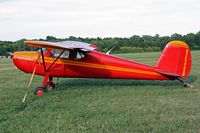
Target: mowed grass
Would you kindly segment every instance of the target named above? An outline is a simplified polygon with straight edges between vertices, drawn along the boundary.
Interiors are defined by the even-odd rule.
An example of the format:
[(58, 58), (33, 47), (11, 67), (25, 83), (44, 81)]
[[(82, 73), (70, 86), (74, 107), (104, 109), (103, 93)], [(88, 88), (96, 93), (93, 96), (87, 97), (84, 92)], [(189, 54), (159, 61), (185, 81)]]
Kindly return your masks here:
[[(11, 60), (5, 59), (0, 59), (0, 132), (60, 132), (93, 132), (91, 133), (100, 132), (171, 132), (200, 132), (200, 59), (200, 51), (192, 51), (193, 61), (193, 67), (190, 76), (187, 78), (188, 82), (195, 86), (193, 89), (184, 88), (178, 81), (154, 81), (120, 80), (92, 79), (61, 79), (55, 90), (42, 97), (37, 97), (33, 95), (33, 90), (42, 83), (43, 77), (35, 76), (31, 88), (28, 88), (28, 81), (31, 75), (26, 74), (14, 68)], [(141, 53), (139, 54), (125, 54), (115, 55), (125, 58), (152, 65), (154, 65), (161, 53)], [(23, 97), (27, 90), (29, 90), (26, 102), (22, 104)], [(56, 84), (56, 79), (53, 80)]]

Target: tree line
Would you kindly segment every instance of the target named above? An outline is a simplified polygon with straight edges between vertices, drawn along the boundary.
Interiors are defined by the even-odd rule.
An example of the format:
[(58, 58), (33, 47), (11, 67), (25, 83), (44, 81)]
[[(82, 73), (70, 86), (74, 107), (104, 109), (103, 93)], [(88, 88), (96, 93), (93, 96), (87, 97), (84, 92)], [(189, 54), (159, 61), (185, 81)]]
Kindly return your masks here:
[[(174, 40), (180, 40), (185, 42), (189, 45), (191, 49), (195, 50), (196, 49), (200, 49), (200, 31), (196, 33), (191, 33), (184, 35), (178, 34), (176, 33), (170, 36), (159, 36), (157, 33), (155, 36), (145, 35), (142, 36), (134, 35), (128, 38), (115, 37), (113, 38), (109, 37), (105, 38), (96, 37), (98, 38), (84, 38), (71, 36), (67, 38), (57, 38), (53, 36), (48, 36), (44, 39), (38, 39), (36, 40), (43, 41), (50, 41), (54, 42), (61, 41), (65, 41), (69, 40), (74, 41), (79, 41), (97, 45), (97, 46), (102, 52), (106, 52), (111, 48), (114, 46), (112, 53), (126, 53), (139, 52), (158, 51), (163, 50), (163, 49), (168, 42)], [(0, 55), (6, 55), (7, 52), (23, 51), (27, 50), (25, 51), (35, 50), (34, 48), (24, 45), (24, 41), (26, 41), (26, 39), (20, 39), (22, 40), (14, 41), (0, 41)]]

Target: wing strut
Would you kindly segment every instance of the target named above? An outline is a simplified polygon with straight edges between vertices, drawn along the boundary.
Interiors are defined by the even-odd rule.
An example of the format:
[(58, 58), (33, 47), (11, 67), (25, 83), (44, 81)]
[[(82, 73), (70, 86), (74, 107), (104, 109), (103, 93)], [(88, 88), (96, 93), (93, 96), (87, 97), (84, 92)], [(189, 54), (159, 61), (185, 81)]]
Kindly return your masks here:
[(62, 51), (59, 55), (49, 67), (47, 70), (48, 72), (50, 69), (60, 57), (64, 52), (66, 50), (62, 50)]
[(42, 48), (40, 48), (41, 52), (42, 58), (44, 69), (45, 73), (46, 71), (46, 67), (45, 63), (44, 56)]

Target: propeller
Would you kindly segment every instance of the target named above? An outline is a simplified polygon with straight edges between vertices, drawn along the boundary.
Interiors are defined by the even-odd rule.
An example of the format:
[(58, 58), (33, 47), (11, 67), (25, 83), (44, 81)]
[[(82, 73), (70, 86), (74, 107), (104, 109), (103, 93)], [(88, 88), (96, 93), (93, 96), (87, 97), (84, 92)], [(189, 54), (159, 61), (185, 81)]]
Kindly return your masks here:
[[(38, 65), (36, 65), (31, 76), (30, 80), (29, 81), (28, 88), (31, 86), (33, 78), (34, 77), (37, 66)], [(26, 92), (22, 101), (22, 103), (24, 103), (26, 99), (28, 93), (28, 89), (27, 92)]]
[[(34, 77), (37, 66), (37, 64), (40, 64), (40, 59), (41, 55), (39, 53), (38, 56), (36, 60), (35, 60), (36, 62), (36, 66), (34, 68), (31, 76), (28, 84), (28, 87), (29, 89), (32, 83), (33, 77)], [(29, 90), (28, 89), (24, 96), (22, 102), (23, 104), (25, 102), (27, 95)]]

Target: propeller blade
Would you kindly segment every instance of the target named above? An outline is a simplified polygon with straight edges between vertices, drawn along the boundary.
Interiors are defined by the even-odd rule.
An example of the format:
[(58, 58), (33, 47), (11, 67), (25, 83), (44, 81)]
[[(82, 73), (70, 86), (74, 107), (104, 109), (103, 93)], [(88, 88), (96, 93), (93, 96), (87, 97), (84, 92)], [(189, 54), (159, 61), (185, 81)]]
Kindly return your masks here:
[[(30, 87), (32, 83), (33, 77), (34, 77), (37, 66), (35, 66), (35, 67), (32, 74), (30, 79), (29, 82), (28, 87)], [(26, 99), (28, 93), (28, 89), (27, 92), (26, 92), (22, 101), (22, 103), (24, 103)]]
[(24, 96), (22, 102), (23, 103), (24, 103), (27, 96), (28, 91), (27, 91)]
[(29, 82), (28, 86), (29, 88), (32, 83), (33, 78), (35, 74), (36, 68), (37, 67), (35, 67), (32, 74), (30, 79)]

